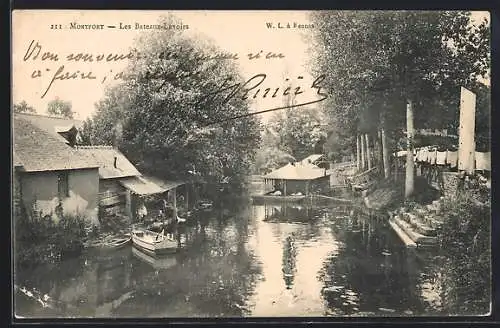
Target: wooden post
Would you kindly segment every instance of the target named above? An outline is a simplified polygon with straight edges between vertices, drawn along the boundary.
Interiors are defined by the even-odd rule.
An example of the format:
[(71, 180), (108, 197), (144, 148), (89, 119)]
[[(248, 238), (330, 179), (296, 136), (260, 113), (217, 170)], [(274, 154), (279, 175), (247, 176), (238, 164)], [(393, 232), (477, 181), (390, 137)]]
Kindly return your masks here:
[(463, 87), (461, 89), (460, 118), (459, 135), (458, 162), (458, 169), (467, 173), (470, 174), (474, 173), (475, 167), (475, 118), (476, 96), (474, 93)]
[(390, 174), (389, 152), (387, 142), (386, 134), (384, 129), (381, 130), (382, 148), (382, 155), (384, 171), (384, 176), (385, 178), (389, 178)]
[(284, 186), (283, 190), (284, 188), (284, 196), (288, 195), (287, 194), (286, 191), (287, 183), (286, 185), (286, 180), (282, 180), (282, 182)]
[(185, 198), (186, 204), (185, 202), (186, 207), (186, 211), (189, 210), (189, 185), (187, 182), (185, 185), (186, 194)]
[(366, 152), (364, 139), (362, 135), (360, 135), (361, 151), (361, 170), (364, 171), (366, 167), (366, 163), (365, 158)]
[(372, 153), (370, 149), (369, 136), (368, 134), (365, 134), (366, 146), (366, 156), (367, 160), (368, 170), (372, 168), (371, 156), (371, 152)]
[(126, 211), (126, 215), (130, 217), (131, 221), (133, 219), (132, 212), (132, 198), (131, 191), (127, 189), (125, 192), (125, 197)]
[(356, 146), (357, 150), (356, 157), (357, 170), (360, 171), (361, 169), (361, 148), (359, 134), (356, 138)]
[(413, 114), (413, 110), (412, 101), (408, 99), (407, 108), (407, 143), (406, 166), (405, 191), (405, 198), (407, 198), (413, 194), (414, 190), (414, 160), (413, 149), (414, 135)]
[(177, 219), (177, 214), (176, 197), (176, 189), (175, 187), (172, 191), (173, 198), (174, 212), (174, 221), (178, 220)]

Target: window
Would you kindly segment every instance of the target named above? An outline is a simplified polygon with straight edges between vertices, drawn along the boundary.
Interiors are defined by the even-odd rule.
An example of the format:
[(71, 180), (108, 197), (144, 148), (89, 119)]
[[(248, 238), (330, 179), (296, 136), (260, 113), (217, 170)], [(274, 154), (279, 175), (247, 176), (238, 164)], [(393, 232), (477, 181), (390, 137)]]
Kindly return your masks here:
[(69, 197), (68, 175), (68, 172), (59, 172), (58, 175), (58, 195), (60, 199), (65, 199), (63, 198)]

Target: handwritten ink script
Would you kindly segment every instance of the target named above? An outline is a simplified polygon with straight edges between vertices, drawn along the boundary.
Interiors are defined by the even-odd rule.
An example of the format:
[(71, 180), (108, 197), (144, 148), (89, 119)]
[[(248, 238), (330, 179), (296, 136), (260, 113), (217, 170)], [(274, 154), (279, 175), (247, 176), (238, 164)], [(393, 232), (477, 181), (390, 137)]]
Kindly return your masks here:
[[(287, 97), (291, 95), (296, 96), (311, 90), (315, 90), (317, 95), (321, 98), (278, 107), (230, 118), (228, 120), (274, 111), (282, 109), (299, 107), (321, 102), (327, 99), (328, 95), (325, 93), (321, 84), (327, 76), (321, 75), (313, 81), (309, 88), (305, 88), (301, 85), (294, 87), (288, 86), (284, 88), (280, 87), (273, 88), (262, 86), (268, 76), (262, 73), (255, 75), (243, 83), (236, 83), (230, 84), (231, 78), (226, 78), (222, 84), (214, 91), (209, 92), (202, 100), (218, 103), (222, 105), (227, 103), (234, 98), (239, 98), (244, 101), (250, 98), (256, 99), (260, 96), (263, 100), (267, 97), (271, 98), (282, 97)], [(222, 122), (219, 121), (211, 123), (207, 123), (209, 125)], [(296, 80), (302, 80), (303, 76), (299, 76)], [(289, 79), (284, 80), (288, 81)]]
[[(46, 51), (40, 42), (32, 40), (28, 46), (23, 57), (24, 62), (46, 63), (55, 64), (56, 69), (47, 67), (34, 69), (31, 74), (32, 79), (46, 78), (48, 82), (41, 95), (43, 99), (56, 82), (71, 80), (95, 80), (102, 85), (105, 81), (114, 80), (141, 79), (150, 80), (160, 80), (158, 91), (167, 83), (201, 74), (201, 70), (185, 71), (167, 71), (163, 69), (149, 70), (138, 75), (128, 74), (123, 71), (113, 72), (112, 68), (100, 76), (92, 70), (93, 66), (103, 62), (108, 64), (154, 57), (161, 60), (183, 60), (192, 59), (200, 61), (237, 60), (244, 58), (251, 61), (260, 60), (276, 60), (285, 58), (284, 54), (262, 50), (242, 56), (237, 53), (214, 53), (210, 54), (198, 53), (191, 53), (189, 49), (183, 50), (183, 48), (151, 54), (140, 53), (137, 49), (133, 49), (126, 53), (70, 53), (64, 55), (54, 51)], [(204, 101), (219, 101), (222, 105), (234, 98), (239, 98), (243, 100), (260, 98), (265, 99), (290, 96), (296, 96), (304, 93), (308, 90), (315, 90), (319, 99), (312, 100), (292, 105), (296, 107), (307, 105), (323, 101), (327, 98), (327, 94), (323, 92), (321, 84), (326, 76), (322, 75), (315, 79), (309, 89), (302, 86), (280, 88), (263, 86), (267, 78), (267, 74), (261, 73), (255, 75), (243, 83), (231, 83), (231, 77), (226, 78), (215, 90), (208, 90)], [(73, 63), (83, 63), (90, 66), (88, 70), (75, 70), (70, 68)], [(270, 110), (282, 109), (287, 107), (281, 107)], [(304, 79), (300, 76), (296, 80)], [(285, 82), (289, 81), (288, 77)]]
[[(89, 64), (108, 63), (115, 63), (130, 60), (138, 60), (146, 57), (155, 56), (159, 59), (165, 60), (178, 59), (185, 59), (186, 56), (193, 56), (188, 49), (184, 50), (181, 47), (174, 52), (170, 51), (163, 51), (157, 54), (145, 54), (133, 49), (126, 53), (70, 53), (64, 56), (55, 51), (46, 51), (40, 42), (32, 40), (28, 46), (23, 57), (23, 62), (62, 63), (57, 69), (45, 68), (38, 68), (33, 70), (31, 74), (31, 78), (35, 79), (49, 76), (49, 81), (47, 86), (43, 91), (41, 98), (44, 98), (55, 82), (69, 80), (96, 80), (103, 84), (109, 78), (115, 80), (121, 80), (129, 77), (123, 72), (114, 72), (110, 69), (107, 75), (99, 77), (91, 70), (86, 71), (78, 70), (73, 70), (68, 66), (73, 63), (85, 63)], [(236, 60), (240, 59), (240, 55), (236, 53), (224, 53), (206, 54), (200, 53), (194, 55), (194, 59), (204, 61), (229, 60)], [(269, 60), (286, 58), (283, 54), (269, 51), (267, 52), (261, 50), (254, 53), (248, 53), (245, 57), (249, 60), (257, 60), (262, 59)], [(150, 73), (151, 76), (158, 73)]]

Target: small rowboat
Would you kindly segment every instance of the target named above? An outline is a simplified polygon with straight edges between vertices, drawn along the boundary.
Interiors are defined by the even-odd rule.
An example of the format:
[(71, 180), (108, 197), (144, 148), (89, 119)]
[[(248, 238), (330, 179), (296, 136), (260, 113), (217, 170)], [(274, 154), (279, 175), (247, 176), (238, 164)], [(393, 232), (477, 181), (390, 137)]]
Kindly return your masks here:
[(178, 243), (176, 240), (169, 238), (164, 235), (164, 229), (162, 232), (158, 233), (148, 230), (134, 230), (132, 233), (132, 239), (133, 245), (141, 250), (151, 254), (157, 255), (158, 254), (173, 253), (177, 251), (178, 247)]
[(108, 248), (121, 248), (129, 244), (131, 240), (131, 237), (124, 237), (122, 238), (114, 238), (104, 243), (104, 246)]

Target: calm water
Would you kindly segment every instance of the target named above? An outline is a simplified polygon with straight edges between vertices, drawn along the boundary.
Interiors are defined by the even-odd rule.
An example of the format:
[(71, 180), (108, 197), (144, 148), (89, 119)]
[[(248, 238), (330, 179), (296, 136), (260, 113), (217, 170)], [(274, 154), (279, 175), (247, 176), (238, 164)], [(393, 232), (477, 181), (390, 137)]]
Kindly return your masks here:
[[(92, 251), (53, 267), (40, 267), (32, 272), (22, 272), (15, 278), (19, 285), (31, 289), (35, 288), (50, 297), (53, 309), (45, 308), (23, 296), (16, 297), (16, 314), (24, 317), (57, 316), (84, 317), (185, 317), (230, 316), (342, 316), (346, 315), (369, 316), (433, 315), (441, 311), (439, 265), (424, 259), (435, 257), (431, 254), (416, 255), (407, 251), (393, 231), (381, 221), (360, 216), (349, 206), (343, 205), (325, 207), (315, 206), (258, 206), (243, 204), (233, 210), (207, 212), (199, 216), (197, 220), (179, 231), (178, 236), (185, 250), (175, 255), (154, 259), (136, 250), (131, 246), (120, 250)], [(287, 241), (289, 235), (294, 241), (294, 247)]]

